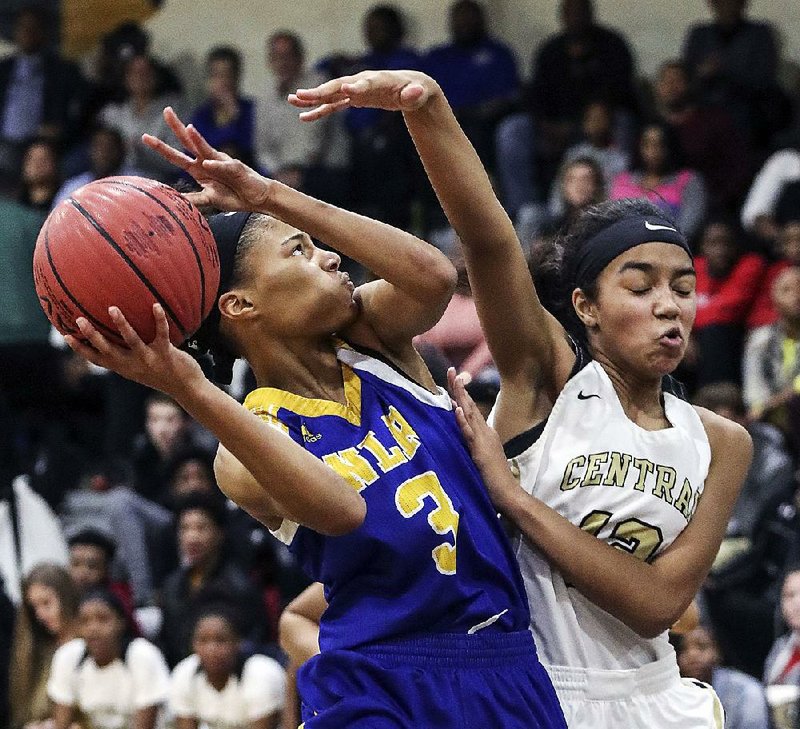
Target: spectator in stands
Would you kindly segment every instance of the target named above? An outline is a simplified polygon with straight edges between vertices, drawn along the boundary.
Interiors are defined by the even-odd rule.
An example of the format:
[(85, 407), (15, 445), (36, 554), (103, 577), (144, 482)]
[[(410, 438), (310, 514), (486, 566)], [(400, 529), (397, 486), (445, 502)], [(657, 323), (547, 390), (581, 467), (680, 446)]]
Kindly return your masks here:
[[(395, 113), (374, 109), (347, 109), (344, 121), (352, 143), (352, 170), (353, 208), (358, 212), (408, 230), (411, 223), (411, 208), (421, 174), (418, 159), (401, 117)], [(371, 7), (364, 17), (362, 25), (362, 35), (368, 51), (352, 61), (350, 71), (386, 69), (393, 70), (420, 68), (421, 60), (416, 51), (405, 44), (406, 28), (402, 13), (396, 8), (385, 4)]]
[(758, 680), (738, 670), (724, 667), (722, 655), (711, 628), (706, 624), (702, 624), (678, 638), (677, 658), (680, 671), (682, 677), (695, 679), (711, 685), (717, 694), (724, 709), (725, 727), (729, 729), (770, 729), (769, 715), (764, 688)]
[(22, 591), (23, 599), (17, 615), (12, 651), (12, 666), (10, 690), (11, 722), (12, 729), (47, 729), (47, 721), (52, 714), (46, 690), (51, 668), (51, 661), (56, 649), (74, 638), (76, 627), (75, 621), (78, 607), (78, 592), (65, 568), (47, 563), (43, 563), (33, 568), (25, 577)]
[(157, 74), (153, 59), (146, 55), (135, 55), (127, 61), (125, 73), (125, 85), (127, 96), (124, 102), (107, 104), (100, 112), (98, 119), (103, 125), (117, 130), (125, 140), (126, 152), (125, 165), (140, 170), (143, 175), (166, 182), (174, 180), (176, 176), (173, 167), (157, 154), (144, 145), (141, 140), (142, 134), (147, 133), (178, 143), (162, 116), (163, 108), (170, 105), (180, 112), (180, 97), (173, 93), (158, 94)]
[(676, 136), (671, 127), (659, 122), (651, 122), (642, 128), (630, 171), (622, 173), (615, 178), (610, 191), (610, 199), (644, 197), (665, 210), (676, 222), (683, 233), (690, 239), (698, 233), (705, 220), (707, 209), (707, 194), (705, 184), (696, 172), (684, 166)]
[(6, 592), (0, 576), (0, 726), (9, 726), (10, 722), (9, 709), (9, 686), (11, 651), (11, 642), (14, 629), (15, 612), (14, 606)]
[(301, 189), (329, 201), (338, 202), (346, 184), (349, 153), (347, 138), (341, 125), (331, 118), (325, 119), (322, 124), (300, 124), (297, 118), (297, 109), (288, 103), (287, 96), (298, 88), (311, 88), (324, 80), (320, 74), (306, 68), (304, 47), (299, 37), (287, 31), (278, 31), (267, 40), (267, 60), (271, 77), (257, 103), (256, 112), (256, 149), (257, 161), (267, 174), (294, 188)]
[(661, 65), (654, 84), (654, 111), (656, 116), (673, 128), (677, 135), (682, 159), (687, 166), (701, 174), (708, 188), (710, 210), (716, 214), (724, 212), (730, 214), (736, 213), (747, 191), (751, 173), (751, 151), (745, 137), (736, 126), (728, 110), (721, 106), (701, 105), (696, 102), (690, 88), (690, 79), (685, 64), (679, 60), (670, 60)]
[(221, 604), (209, 607), (198, 616), (192, 631), (192, 654), (177, 664), (172, 673), (170, 695), (170, 710), (175, 719), (177, 729), (195, 729), (199, 726), (217, 726), (223, 724), (231, 729), (277, 729), (280, 725), (285, 698), (285, 672), (275, 660), (265, 655), (254, 654), (244, 658), (237, 616), (232, 606)]
[(800, 679), (800, 569), (795, 565), (787, 571), (783, 580), (780, 602), (781, 615), (788, 632), (776, 640), (764, 664), (763, 681), (767, 688), (767, 694), (776, 728), (781, 729), (796, 725), (789, 719), (791, 715), (797, 711)]
[(800, 217), (792, 219), (781, 227), (774, 253), (778, 259), (770, 264), (765, 274), (762, 285), (747, 320), (748, 331), (777, 322), (778, 314), (773, 303), (773, 289), (774, 283), (780, 273), (790, 266), (800, 266)]
[(207, 98), (195, 109), (190, 121), (212, 146), (226, 152), (252, 165), (254, 159), (255, 119), (255, 101), (242, 95), (240, 85), (242, 73), (242, 60), (240, 52), (231, 46), (217, 46), (210, 51), (206, 58), (206, 86)]
[(161, 706), (166, 703), (169, 690), (169, 671), (159, 649), (143, 638), (135, 637), (124, 606), (114, 594), (103, 590), (95, 590), (87, 593), (80, 602), (77, 619), (79, 637), (59, 647), (54, 653), (47, 689), (48, 695), (53, 704), (53, 729), (70, 729), (74, 722), (86, 723), (92, 727), (134, 727), (138, 729), (155, 729)]
[(449, 7), (450, 43), (430, 49), (423, 61), (423, 70), (434, 78), (442, 88), (460, 124), (488, 169), (494, 169), (494, 131), (498, 121), (516, 105), (520, 97), (521, 85), (515, 58), (508, 45), (491, 37), (488, 31), (484, 8), (475, 0), (458, 0)]
[(59, 162), (59, 156), (55, 143), (47, 138), (36, 138), (25, 146), (22, 157), (22, 172), (18, 200), (24, 206), (45, 214), (49, 212), (60, 185)]
[(86, 86), (76, 65), (63, 59), (48, 49), (48, 19), (41, 8), (30, 6), (20, 9), (14, 24), (13, 36), (16, 49), (14, 54), (0, 62), (0, 171), (14, 179), (18, 177), (22, 152), (25, 144), (35, 137), (45, 136), (66, 149), (78, 139), (86, 95)]
[(714, 17), (712, 23), (699, 23), (689, 28), (683, 46), (683, 57), (701, 102), (724, 106), (733, 114), (740, 129), (759, 147), (765, 147), (776, 120), (766, 124), (759, 117), (768, 119), (776, 106), (775, 102), (783, 100), (777, 92), (778, 45), (773, 29), (766, 23), (750, 21), (745, 16), (748, 0), (707, 0)]
[(695, 258), (697, 307), (693, 336), (698, 348), (698, 381), (700, 385), (723, 381), (739, 382), (741, 378), (740, 365), (745, 322), (759, 290), (766, 268), (766, 263), (759, 254), (742, 252), (740, 241), (741, 233), (728, 219), (711, 219), (704, 228), (700, 245), (700, 255)]
[(740, 388), (732, 383), (721, 382), (701, 387), (692, 402), (746, 427), (753, 441), (753, 458), (719, 551), (703, 589), (704, 603), (713, 622), (715, 634), (729, 665), (759, 676), (771, 644), (782, 573), (797, 551), (798, 518), (794, 500), (795, 485), (793, 460), (786, 448), (785, 440), (778, 429), (769, 424), (748, 419)]
[(85, 595), (94, 590), (106, 590), (112, 593), (124, 607), (127, 618), (132, 621), (134, 604), (132, 590), (127, 580), (112, 580), (112, 567), (116, 550), (116, 542), (109, 534), (96, 528), (86, 527), (68, 536), (69, 554), (69, 567), (71, 576), (81, 594)]
[(187, 497), (179, 504), (176, 511), (178, 547), (181, 566), (166, 579), (162, 595), (163, 621), (161, 640), (168, 663), (173, 666), (190, 653), (192, 627), (198, 616), (209, 604), (229, 599), (242, 607), (242, 636), (249, 641), (251, 646), (261, 644), (264, 631), (264, 617), (258, 594), (244, 572), (226, 556), (224, 541), (226, 518), (225, 508), (218, 500), (196, 494)]
[(756, 176), (751, 186), (741, 211), (741, 221), (744, 229), (755, 234), (765, 242), (770, 243), (776, 240), (779, 230), (776, 220), (776, 208), (785, 185), (800, 180), (800, 150), (796, 148), (786, 148), (776, 152), (768, 158)]
[(67, 179), (58, 191), (53, 202), (53, 207), (68, 197), (79, 188), (91, 182), (105, 177), (119, 175), (142, 175), (138, 169), (127, 166), (125, 162), (126, 152), (125, 141), (118, 129), (100, 126), (92, 132), (89, 145), (89, 160), (90, 166), (88, 170), (76, 176)]

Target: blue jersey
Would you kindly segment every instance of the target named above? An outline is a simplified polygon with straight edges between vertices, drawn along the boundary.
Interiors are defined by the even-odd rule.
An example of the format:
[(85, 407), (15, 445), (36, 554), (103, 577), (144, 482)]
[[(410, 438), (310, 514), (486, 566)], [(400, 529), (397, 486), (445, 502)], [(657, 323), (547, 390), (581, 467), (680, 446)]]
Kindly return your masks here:
[(366, 518), (361, 527), (346, 536), (329, 537), (285, 520), (276, 534), (287, 543), (311, 578), (324, 584), (329, 606), (319, 626), (321, 650), (341, 649), (408, 636), (438, 633), (474, 633), (480, 630), (507, 632), (526, 630), (530, 617), (517, 563), (478, 472), (464, 444), (446, 391), (431, 393), (385, 362), (343, 345), (336, 350), (343, 374), (346, 404), (306, 398), (272, 388), (261, 388), (249, 393), (244, 406), (282, 430), (346, 479), (366, 499)]

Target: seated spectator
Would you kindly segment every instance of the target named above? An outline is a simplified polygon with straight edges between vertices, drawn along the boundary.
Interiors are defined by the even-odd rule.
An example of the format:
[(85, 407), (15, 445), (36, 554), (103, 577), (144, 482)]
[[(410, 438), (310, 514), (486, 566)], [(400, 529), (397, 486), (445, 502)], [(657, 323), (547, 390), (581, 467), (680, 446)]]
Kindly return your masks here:
[(800, 180), (800, 149), (788, 148), (776, 152), (768, 158), (756, 176), (750, 188), (741, 211), (741, 221), (744, 229), (755, 234), (765, 242), (774, 242), (779, 232), (775, 218), (777, 204), (785, 184)]
[(155, 729), (162, 704), (166, 703), (169, 690), (169, 672), (163, 657), (157, 648), (143, 638), (135, 637), (124, 607), (117, 597), (108, 591), (95, 590), (87, 593), (80, 602), (77, 618), (79, 637), (59, 647), (54, 653), (47, 689), (48, 695), (53, 704), (52, 716), (55, 729), (69, 729), (76, 722), (88, 723), (91, 727), (134, 727), (138, 729)]
[(127, 618), (133, 620), (133, 596), (131, 588), (127, 580), (112, 580), (112, 567), (116, 550), (116, 543), (110, 535), (98, 529), (87, 527), (68, 536), (69, 554), (69, 569), (73, 581), (82, 595), (97, 590), (106, 590), (114, 595), (124, 607)]
[(200, 726), (224, 726), (228, 729), (277, 729), (280, 725), (285, 698), (285, 672), (275, 660), (264, 655), (254, 654), (246, 658), (242, 653), (241, 639), (234, 611), (225, 605), (209, 606), (196, 620), (192, 632), (192, 654), (177, 664), (172, 673), (170, 695), (170, 710), (175, 719), (176, 729), (196, 729)]
[(773, 303), (773, 291), (774, 283), (780, 273), (791, 266), (800, 266), (800, 217), (791, 220), (781, 227), (774, 251), (778, 259), (770, 264), (767, 269), (760, 289), (747, 320), (747, 327), (748, 331), (774, 323), (778, 320), (778, 313)]
[(239, 51), (229, 46), (217, 46), (210, 51), (206, 58), (206, 86), (207, 98), (194, 110), (190, 121), (213, 147), (226, 151), (233, 150), (239, 153), (233, 155), (251, 165), (254, 159), (255, 104), (253, 99), (242, 96), (240, 85), (242, 70), (242, 59)]
[[(597, 101), (589, 104), (584, 112), (582, 125), (584, 141), (570, 147), (564, 154), (560, 172), (552, 188), (548, 207), (550, 215), (561, 216), (566, 212), (562, 198), (562, 175), (568, 164), (579, 159), (591, 159), (596, 163), (602, 174), (602, 190), (610, 190), (616, 176), (627, 170), (629, 162), (627, 153), (613, 142), (612, 111), (607, 103)], [(595, 201), (603, 199), (603, 195)]]
[(137, 607), (152, 605), (155, 599), (156, 590), (174, 563), (172, 544), (173, 535), (171, 514), (168, 510), (136, 493), (132, 487), (132, 476), (129, 464), (123, 460), (114, 458), (88, 465), (84, 470), (79, 489), (68, 493), (64, 500), (60, 512), (67, 534), (90, 529), (115, 535), (118, 558), (124, 573), (130, 580), (134, 603)]
[(759, 290), (766, 268), (766, 262), (758, 254), (741, 252), (740, 233), (727, 219), (710, 220), (704, 228), (700, 245), (700, 255), (695, 258), (697, 307), (693, 336), (698, 348), (698, 381), (700, 385), (722, 381), (739, 382), (741, 377), (740, 364), (745, 322)]
[(89, 156), (90, 166), (87, 171), (66, 180), (58, 191), (53, 202), (53, 207), (68, 197), (79, 188), (94, 181), (105, 177), (119, 175), (142, 175), (139, 170), (125, 164), (126, 151), (125, 142), (120, 132), (116, 129), (104, 127), (98, 127), (92, 132), (89, 145)]
[(778, 44), (773, 28), (767, 23), (751, 21), (744, 16), (750, 0), (709, 0), (708, 4), (714, 17), (712, 22), (695, 24), (687, 32), (683, 46), (683, 57), (701, 102), (723, 106), (733, 114), (740, 129), (759, 147), (765, 147), (775, 126), (781, 127), (781, 120), (772, 118), (781, 97), (777, 88)]
[(449, 7), (450, 43), (430, 49), (423, 61), (423, 70), (439, 83), (463, 129), (488, 169), (494, 169), (493, 139), (496, 124), (519, 100), (521, 85), (515, 58), (509, 46), (489, 36), (484, 8), (474, 0), (458, 0)]
[(60, 185), (59, 164), (58, 152), (55, 145), (50, 139), (40, 138), (32, 141), (25, 147), (22, 157), (22, 173), (18, 201), (26, 207), (47, 214), (50, 210)]
[(261, 645), (264, 632), (264, 616), (257, 592), (245, 573), (226, 556), (224, 541), (226, 518), (225, 508), (216, 500), (196, 494), (186, 497), (176, 509), (178, 548), (181, 566), (166, 579), (162, 593), (163, 622), (161, 640), (168, 663), (173, 666), (190, 654), (192, 627), (198, 616), (208, 605), (222, 599), (232, 601), (242, 607), (242, 635), (252, 645)]
[(9, 726), (10, 722), (9, 709), (9, 684), (11, 653), (11, 642), (14, 629), (15, 612), (13, 604), (8, 596), (0, 578), (0, 726)]
[(787, 632), (776, 640), (764, 664), (763, 678), (774, 723), (777, 729), (792, 729), (796, 725), (792, 720), (797, 711), (800, 695), (798, 687), (800, 683), (800, 570), (795, 566), (787, 571), (783, 580), (780, 602), (780, 610)]
[(726, 729), (770, 729), (769, 715), (764, 688), (758, 680), (740, 671), (725, 667), (721, 653), (711, 628), (702, 624), (678, 639), (677, 658), (679, 668), (682, 677), (698, 680), (711, 685), (718, 696), (724, 710), (725, 725)]
[(48, 48), (48, 18), (41, 8), (30, 5), (20, 10), (15, 18), (13, 33), (15, 52), (0, 62), (0, 172), (14, 180), (18, 179), (23, 148), (33, 138), (46, 137), (62, 148), (68, 148), (79, 138), (87, 87), (76, 65), (61, 58)]
[(698, 233), (705, 219), (707, 210), (707, 193), (704, 183), (697, 173), (683, 166), (676, 137), (671, 127), (661, 123), (649, 123), (642, 128), (630, 170), (617, 176), (612, 185), (609, 197), (615, 199), (634, 197), (644, 197), (665, 210), (676, 222), (681, 231), (690, 239)]
[(739, 130), (727, 109), (721, 106), (699, 105), (693, 97), (688, 72), (683, 62), (679, 60), (670, 60), (660, 66), (653, 88), (655, 95), (655, 115), (673, 128), (677, 136), (683, 161), (690, 168), (701, 174), (708, 188), (710, 209), (714, 214), (725, 213), (732, 214), (737, 211), (747, 191), (751, 173), (751, 151), (745, 136)]
[(117, 130), (125, 140), (126, 148), (125, 165), (140, 170), (143, 175), (165, 182), (173, 181), (177, 177), (174, 166), (144, 144), (140, 139), (144, 133), (155, 135), (171, 144), (180, 146), (163, 118), (163, 109), (167, 106), (173, 106), (180, 115), (180, 98), (172, 93), (159, 94), (157, 88), (157, 76), (153, 60), (145, 55), (136, 55), (128, 60), (125, 73), (126, 100), (120, 103), (110, 103), (101, 110), (98, 116), (100, 124)]
[(51, 669), (51, 661), (56, 649), (72, 640), (75, 636), (78, 601), (78, 592), (65, 568), (47, 563), (42, 563), (33, 568), (24, 578), (22, 592), (22, 602), (18, 610), (12, 647), (12, 666), (10, 690), (11, 729), (49, 729), (47, 721), (51, 716), (51, 709), (47, 693), (47, 686)]
[(320, 191), (322, 199), (335, 200), (340, 188), (348, 164), (349, 152), (346, 134), (333, 117), (321, 120), (321, 124), (300, 124), (297, 118), (297, 109), (288, 103), (287, 96), (299, 88), (310, 88), (319, 84), (324, 80), (320, 74), (305, 68), (305, 48), (297, 35), (284, 31), (273, 33), (267, 43), (267, 59), (271, 77), (257, 103), (256, 110), (256, 151), (257, 161), (267, 174), (292, 187), (317, 193), (323, 177), (328, 177), (329, 189)]

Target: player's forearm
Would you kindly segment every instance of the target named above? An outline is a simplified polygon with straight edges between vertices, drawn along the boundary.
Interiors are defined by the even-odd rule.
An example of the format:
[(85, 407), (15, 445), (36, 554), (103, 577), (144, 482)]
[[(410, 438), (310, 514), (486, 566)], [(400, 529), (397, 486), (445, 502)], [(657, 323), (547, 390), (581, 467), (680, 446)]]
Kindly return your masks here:
[(446, 256), (434, 247), (409, 233), (381, 222), (320, 201), (278, 183), (273, 183), (274, 187), (270, 195), (269, 209), (264, 211), (305, 232), (341, 253), (359, 262), (378, 277), (387, 281), (416, 300), (423, 302), (439, 302), (443, 296), (449, 298), (455, 283), (455, 270)]
[(364, 500), (344, 480), (319, 460), (281, 433), (268, 425), (206, 379), (201, 376), (183, 383), (178, 392), (172, 393), (181, 406), (194, 418), (213, 433), (224, 447), (249, 471), (270, 498), (280, 509), (280, 515), (289, 518), (324, 534), (335, 535), (348, 533), (362, 524), (366, 511)]

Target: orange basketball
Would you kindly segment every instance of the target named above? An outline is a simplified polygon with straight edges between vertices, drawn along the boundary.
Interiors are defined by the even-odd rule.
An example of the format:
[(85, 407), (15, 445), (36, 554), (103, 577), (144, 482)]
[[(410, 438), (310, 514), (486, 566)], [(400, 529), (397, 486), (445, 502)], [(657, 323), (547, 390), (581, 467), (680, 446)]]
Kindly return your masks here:
[(211, 230), (200, 211), (175, 190), (156, 181), (130, 176), (120, 176), (101, 179), (85, 185), (51, 211), (38, 236), (33, 262), (35, 288), (44, 311), (57, 330), (63, 334), (80, 334), (75, 323), (77, 317), (84, 316), (106, 337), (118, 343), (122, 341), (108, 313), (109, 306), (118, 306), (128, 321), (147, 344), (155, 337), (152, 305), (157, 302), (161, 304), (169, 321), (171, 342), (177, 346), (196, 331), (215, 303), (220, 274), (218, 252)]

